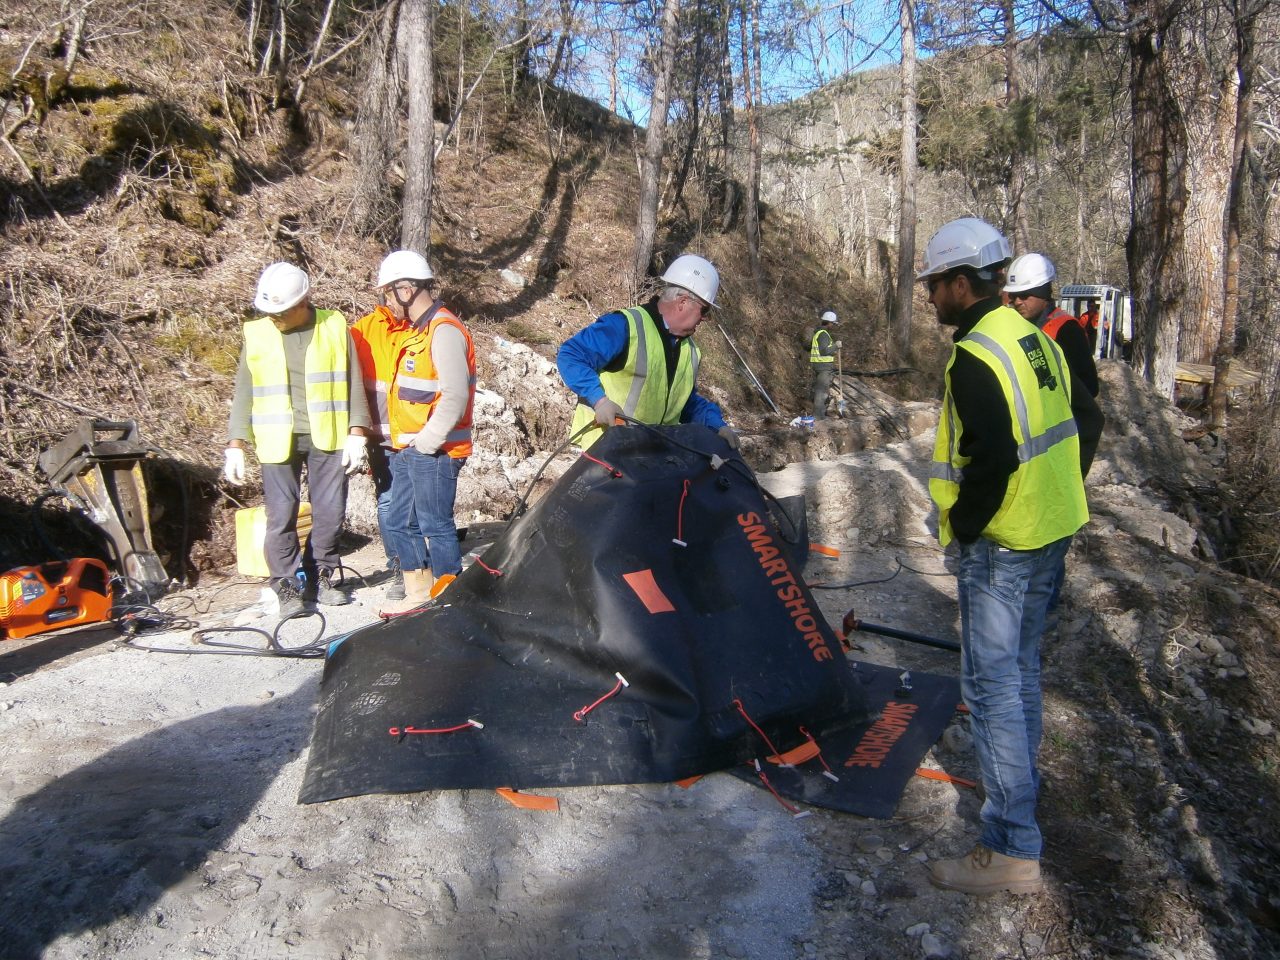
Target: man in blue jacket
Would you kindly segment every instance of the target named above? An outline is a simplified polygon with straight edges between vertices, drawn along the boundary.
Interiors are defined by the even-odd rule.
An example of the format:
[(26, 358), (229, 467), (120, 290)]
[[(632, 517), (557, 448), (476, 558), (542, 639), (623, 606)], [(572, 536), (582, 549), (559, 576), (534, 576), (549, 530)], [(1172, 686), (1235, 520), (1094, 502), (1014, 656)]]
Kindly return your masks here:
[(698, 423), (718, 432), (734, 450), (739, 443), (717, 404), (699, 395), (695, 386), (700, 354), (690, 337), (714, 305), (719, 285), (718, 273), (711, 263), (700, 256), (685, 254), (673, 261), (661, 278), (666, 285), (658, 296), (645, 304), (607, 313), (564, 343), (557, 354), (557, 366), (565, 384), (579, 396), (570, 431), (584, 449), (594, 443), (622, 415), (649, 424)]

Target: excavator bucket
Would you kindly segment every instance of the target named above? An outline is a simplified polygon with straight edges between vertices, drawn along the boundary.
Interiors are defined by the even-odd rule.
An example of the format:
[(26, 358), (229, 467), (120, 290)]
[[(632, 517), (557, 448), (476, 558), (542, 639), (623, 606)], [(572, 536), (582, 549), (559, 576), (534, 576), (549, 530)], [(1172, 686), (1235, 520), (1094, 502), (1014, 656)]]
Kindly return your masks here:
[(39, 456), (38, 465), (54, 490), (68, 498), (107, 537), (114, 555), (117, 572), (125, 579), (129, 589), (139, 589), (150, 595), (162, 594), (170, 581), (151, 542), (148, 499), (141, 464), (153, 451), (139, 439), (137, 424), (134, 420), (112, 421), (85, 418), (62, 440)]

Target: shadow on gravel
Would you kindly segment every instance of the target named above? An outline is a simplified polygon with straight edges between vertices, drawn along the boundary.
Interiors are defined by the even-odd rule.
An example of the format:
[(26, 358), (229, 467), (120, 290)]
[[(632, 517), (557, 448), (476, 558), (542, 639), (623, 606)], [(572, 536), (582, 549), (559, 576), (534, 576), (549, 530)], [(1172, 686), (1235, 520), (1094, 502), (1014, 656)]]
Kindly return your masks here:
[(255, 706), (225, 708), (143, 735), (70, 772), (19, 801), (0, 825), (0, 951), (9, 960), (37, 959), (54, 939), (106, 925), (123, 916), (144, 914), (165, 890), (188, 878), (242, 823), (284, 765), (300, 753), (308, 741), (314, 686), (306, 683), (300, 691)]

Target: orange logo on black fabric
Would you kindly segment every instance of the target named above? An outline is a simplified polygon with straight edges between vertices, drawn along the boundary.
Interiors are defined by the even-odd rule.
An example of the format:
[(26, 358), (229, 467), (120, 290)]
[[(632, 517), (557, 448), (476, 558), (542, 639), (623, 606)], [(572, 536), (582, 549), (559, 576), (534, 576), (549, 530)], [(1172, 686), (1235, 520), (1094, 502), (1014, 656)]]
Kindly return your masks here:
[(753, 512), (737, 516), (737, 519), (771, 585), (776, 588), (776, 596), (787, 608), (795, 628), (801, 634), (814, 659), (820, 661), (833, 660), (833, 654), (820, 630), (818, 621), (808, 605), (801, 586), (796, 579), (781, 551), (764, 525), (760, 516)]
[(842, 764), (846, 767), (864, 767), (879, 768), (903, 734), (908, 730), (912, 718), (919, 708), (917, 704), (891, 701), (886, 704), (880, 717), (860, 739), (851, 755)]

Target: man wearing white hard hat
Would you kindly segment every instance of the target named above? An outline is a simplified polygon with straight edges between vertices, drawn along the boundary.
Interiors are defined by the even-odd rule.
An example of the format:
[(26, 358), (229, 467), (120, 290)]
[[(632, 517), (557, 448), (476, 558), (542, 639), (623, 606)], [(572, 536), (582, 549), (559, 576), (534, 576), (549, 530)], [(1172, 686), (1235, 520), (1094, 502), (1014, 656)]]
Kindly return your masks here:
[(811, 338), (809, 362), (813, 373), (812, 404), (814, 421), (825, 419), (828, 396), (834, 373), (836, 356), (841, 346), (841, 341), (835, 339), (831, 328), (839, 322), (835, 311), (827, 310), (821, 316), (819, 326)]
[(404, 580), (404, 596), (397, 600), (390, 592), (381, 612), (391, 614), (412, 610), (438, 594), (461, 572), (461, 556), (454, 513), (458, 477), (472, 451), (472, 430), (476, 381), (475, 348), (468, 328), (438, 299), (435, 275), (423, 257), (410, 251), (398, 251), (385, 258), (379, 278), (386, 303), (393, 302), (408, 324), (397, 346), (395, 369), (388, 393), (392, 483), (384, 520), (389, 552), (397, 559)]
[[(409, 316), (409, 308), (424, 298), (427, 303), (431, 302), (436, 284), (434, 273), (424, 257), (415, 251), (395, 250), (380, 262), (375, 285), (379, 303), (372, 312), (359, 319), (351, 328), (373, 424), (370, 431), (369, 464), (375, 491), (378, 527), (391, 574), (385, 593), (386, 600), (397, 601), (405, 599), (404, 580), (399, 561), (393, 549), (388, 527), (394, 459), (397, 452), (391, 442), (389, 396), (399, 360), (401, 347), (412, 326)], [(410, 533), (421, 538), (415, 519), (410, 522)]]
[(1042, 728), (1039, 643), (1056, 574), (1074, 535), (1089, 519), (1083, 480), (1101, 430), (1101, 417), (1076, 419), (1072, 399), (1093, 402), (1052, 340), (1000, 300), (1010, 253), (1006, 238), (983, 220), (964, 218), (945, 224), (927, 243), (918, 280), (925, 284), (941, 325), (955, 328), (928, 488), (938, 511), (939, 542), (957, 553), (957, 590), (962, 629), (961, 692), (968, 711), (985, 792), (979, 841), (965, 857), (932, 862), (929, 879), (937, 886), (972, 894), (1040, 892), (1042, 838), (1035, 814), (1039, 784), (1038, 757)]
[[(259, 278), (254, 305), (263, 315), (246, 323), (229, 423), (224, 475), (231, 484), (243, 484), (246, 474), (245, 450), (251, 443), (262, 467), (266, 528), (264, 545), (271, 587), (277, 598), (281, 618), (300, 612), (305, 599), (332, 606), (348, 603), (350, 599), (333, 581), (340, 564), (336, 541), (345, 515), (347, 474), (357, 471), (365, 461), (369, 414), (365, 394), (355, 385), (359, 368), (354, 346), (342, 313), (312, 307), (308, 274), (290, 263), (269, 264)], [(296, 531), (301, 475), (305, 464), (312, 512), (312, 530), (305, 549), (300, 548)]]
[(1053, 297), (1052, 285), (1056, 272), (1051, 260), (1038, 252), (1018, 256), (1010, 265), (1003, 290), (1010, 304), (1023, 318), (1036, 325), (1061, 347), (1070, 368), (1085, 385), (1091, 396), (1098, 396), (1099, 386), (1097, 370), (1085, 331), (1071, 314), (1057, 306)]
[[(700, 354), (690, 337), (713, 307), (720, 287), (717, 269), (702, 256), (687, 254), (675, 258), (663, 274), (660, 294), (645, 304), (607, 313), (566, 341), (557, 352), (557, 367), (566, 385), (579, 396), (570, 431), (572, 436), (587, 428), (577, 441), (586, 450), (622, 415), (649, 424), (698, 423), (718, 432), (734, 450), (739, 442), (717, 404), (698, 394), (695, 383)], [(638, 379), (643, 378), (640, 389), (632, 389)]]

